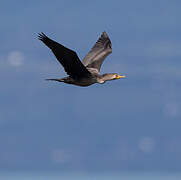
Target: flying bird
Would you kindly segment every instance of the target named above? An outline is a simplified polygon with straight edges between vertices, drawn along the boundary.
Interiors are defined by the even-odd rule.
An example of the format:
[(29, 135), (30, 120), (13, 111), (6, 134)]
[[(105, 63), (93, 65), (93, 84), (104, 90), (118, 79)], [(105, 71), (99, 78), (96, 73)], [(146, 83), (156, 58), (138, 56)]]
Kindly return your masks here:
[(56, 58), (59, 62), (64, 68), (65, 72), (70, 76), (66, 77), (57, 79), (46, 79), (48, 80), (62, 82), (79, 86), (89, 86), (95, 83), (99, 83), (102, 84), (106, 82), (107, 81), (114, 80), (122, 78), (126, 78), (125, 77), (124, 75), (119, 75), (116, 73), (108, 73), (101, 75), (100, 73), (100, 69), (102, 64), (104, 60), (112, 51), (111, 42), (106, 32), (103, 32), (95, 44), (87, 55), (83, 58), (82, 63), (81, 61), (76, 53), (72, 50), (62, 45), (51, 39), (43, 33), (39, 33), (38, 38), (40, 40), (47, 46), (51, 49)]

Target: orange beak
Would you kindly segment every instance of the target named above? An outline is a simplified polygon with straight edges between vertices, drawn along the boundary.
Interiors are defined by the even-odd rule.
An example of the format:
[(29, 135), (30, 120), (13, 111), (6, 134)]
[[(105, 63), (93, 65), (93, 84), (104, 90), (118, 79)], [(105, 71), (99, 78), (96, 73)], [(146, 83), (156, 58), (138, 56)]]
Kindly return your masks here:
[(125, 78), (127, 76), (123, 75), (116, 75), (116, 79)]

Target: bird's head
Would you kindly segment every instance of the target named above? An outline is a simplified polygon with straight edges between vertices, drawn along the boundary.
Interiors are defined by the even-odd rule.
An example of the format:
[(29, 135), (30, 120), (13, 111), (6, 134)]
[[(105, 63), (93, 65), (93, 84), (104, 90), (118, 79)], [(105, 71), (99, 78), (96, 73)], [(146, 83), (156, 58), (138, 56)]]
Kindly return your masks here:
[(127, 77), (124, 75), (120, 75), (116, 73), (109, 73), (107, 74), (103, 74), (99, 81), (99, 83), (104, 83), (106, 81), (114, 80), (122, 78), (123, 78)]
[(113, 77), (112, 75), (113, 79), (112, 80), (120, 79), (121, 78), (125, 78), (127, 76), (123, 75), (120, 75), (116, 73), (113, 73)]

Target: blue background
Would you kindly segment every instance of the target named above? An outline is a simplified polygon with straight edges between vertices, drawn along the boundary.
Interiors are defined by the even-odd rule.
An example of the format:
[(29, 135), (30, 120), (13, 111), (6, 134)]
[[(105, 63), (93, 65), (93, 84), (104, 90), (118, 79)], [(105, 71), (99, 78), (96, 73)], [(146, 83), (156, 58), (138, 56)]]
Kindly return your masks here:
[[(54, 170), (63, 171), (99, 172), (140, 171), (160, 171), (173, 172), (181, 170), (181, 94), (181, 86), (180, 82), (181, 76), (180, 66), (181, 50), (181, 10), (181, 0), (138, 0), (86, 1), (81, 0), (27, 1), (2, 1), (0, 3), (0, 125), (0, 170), (12, 171), (16, 170), (23, 171), (50, 171)], [(107, 32), (112, 42), (113, 52), (105, 61), (102, 67), (101, 73), (113, 73), (126, 74), (127, 78), (106, 83), (102, 85), (97, 84), (84, 88), (59, 83), (43, 81), (47, 78), (65, 77), (64, 71), (48, 48), (37, 40), (37, 33), (42, 32), (62, 44), (76, 51), (81, 59), (85, 56), (103, 31)]]

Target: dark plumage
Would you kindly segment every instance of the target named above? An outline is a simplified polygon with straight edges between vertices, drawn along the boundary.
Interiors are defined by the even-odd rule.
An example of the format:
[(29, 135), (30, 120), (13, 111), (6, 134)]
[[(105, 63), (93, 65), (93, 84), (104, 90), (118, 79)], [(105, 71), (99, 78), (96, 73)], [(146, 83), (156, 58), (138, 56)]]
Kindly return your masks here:
[(70, 76), (64, 78), (58, 79), (49, 79), (47, 80), (52, 80), (80, 86), (88, 86), (95, 83), (103, 83), (108, 80), (110, 80), (122, 78), (126, 76), (121, 76), (115, 73), (111, 74), (108, 74), (100, 75), (100, 69), (103, 62), (106, 56), (110, 54), (112, 52), (111, 43), (111, 42), (109, 38), (105, 32), (103, 32), (101, 36), (91, 50), (85, 57), (81, 62), (79, 58), (75, 52), (54, 41), (48, 37), (43, 33), (42, 33), (38, 35), (38, 39), (42, 41), (44, 44), (50, 48), (56, 57), (57, 59), (64, 68), (65, 72)]
[(89, 77), (91, 75), (90, 73), (81, 62), (79, 58), (76, 53), (76, 52), (73, 51), (54, 41), (49, 38), (43, 33), (42, 33), (38, 35), (39, 40), (40, 40), (51, 49), (54, 54), (59, 62), (61, 63), (68, 75), (69, 75), (73, 78)]

